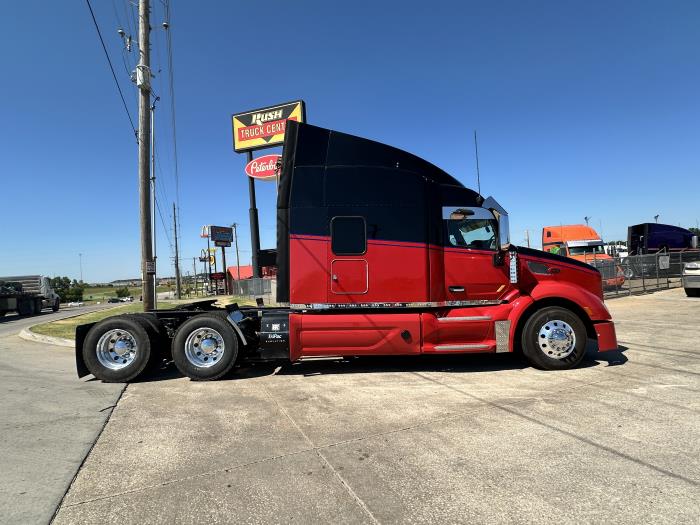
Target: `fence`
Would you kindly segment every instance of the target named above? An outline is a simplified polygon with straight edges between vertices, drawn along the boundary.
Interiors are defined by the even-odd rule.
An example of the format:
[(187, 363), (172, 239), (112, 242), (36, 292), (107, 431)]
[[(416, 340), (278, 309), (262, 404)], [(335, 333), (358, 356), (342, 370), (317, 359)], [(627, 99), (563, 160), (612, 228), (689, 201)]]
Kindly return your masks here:
[(233, 282), (232, 294), (238, 296), (256, 298), (262, 298), (265, 305), (276, 305), (276, 279), (258, 278), (250, 278), (252, 279), (237, 280)]
[(666, 253), (662, 252), (654, 254), (607, 258), (603, 259), (593, 254), (586, 257), (586, 262), (597, 268), (601, 273), (603, 281), (603, 289), (606, 298), (619, 296), (645, 293), (664, 289), (668, 289), (681, 286), (681, 276), (684, 263), (700, 261), (700, 250), (687, 251)]

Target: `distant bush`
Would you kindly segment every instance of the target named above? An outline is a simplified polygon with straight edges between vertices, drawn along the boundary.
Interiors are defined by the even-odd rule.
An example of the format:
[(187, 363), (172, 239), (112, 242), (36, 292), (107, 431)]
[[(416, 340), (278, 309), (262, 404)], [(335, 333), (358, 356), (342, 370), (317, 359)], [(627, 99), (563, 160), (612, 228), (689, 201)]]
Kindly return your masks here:
[(125, 287), (117, 288), (116, 291), (116, 296), (120, 298), (122, 298), (130, 296), (130, 292), (128, 286), (123, 286)]

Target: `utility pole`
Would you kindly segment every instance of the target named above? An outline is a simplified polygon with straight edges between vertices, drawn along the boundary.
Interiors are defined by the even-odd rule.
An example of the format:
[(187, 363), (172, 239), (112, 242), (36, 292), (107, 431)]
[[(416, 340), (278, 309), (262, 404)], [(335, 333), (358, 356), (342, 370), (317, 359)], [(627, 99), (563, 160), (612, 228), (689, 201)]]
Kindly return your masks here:
[(173, 216), (174, 228), (175, 250), (175, 261), (176, 295), (176, 299), (181, 299), (181, 283), (179, 265), (178, 233), (177, 232), (177, 223), (176, 206), (173, 201)]
[(239, 250), (238, 246), (237, 229), (237, 223), (233, 223), (232, 226), (234, 234), (234, 238), (236, 251), (237, 276), (237, 278), (240, 282), (240, 269)]
[(150, 154), (150, 81), (151, 77), (150, 66), (150, 45), (149, 41), (150, 21), (150, 12), (149, 0), (139, 0), (139, 63), (137, 67), (137, 85), (139, 92), (138, 164), (141, 242), (142, 297), (144, 312), (155, 309), (154, 292), (154, 281), (152, 277), (154, 269), (151, 221), (150, 170), (149, 160)]
[(155, 148), (155, 114), (156, 102), (160, 99), (157, 96), (150, 107), (151, 123), (151, 177), (152, 209), (152, 220), (151, 224), (153, 241), (153, 271), (154, 303), (154, 309), (157, 309), (157, 277), (156, 273), (157, 269), (157, 253), (156, 234), (157, 230), (156, 225), (156, 185)]
[(83, 278), (82, 261), (82, 253), (79, 253), (80, 274), (80, 282), (83, 282)]
[(525, 235), (527, 247), (530, 248), (530, 239), (529, 230), (525, 230)]
[(194, 289), (195, 297), (197, 294), (197, 287), (198, 281), (197, 276), (196, 261), (196, 257), (193, 257), (193, 267), (194, 285)]

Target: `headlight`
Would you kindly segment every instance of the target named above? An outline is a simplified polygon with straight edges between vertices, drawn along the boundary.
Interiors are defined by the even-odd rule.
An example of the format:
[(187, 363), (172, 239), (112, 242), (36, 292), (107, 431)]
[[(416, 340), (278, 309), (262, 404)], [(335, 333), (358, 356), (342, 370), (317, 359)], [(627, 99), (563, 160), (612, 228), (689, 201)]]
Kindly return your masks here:
[(700, 269), (700, 263), (696, 262), (685, 263), (685, 268), (688, 269), (696, 270)]

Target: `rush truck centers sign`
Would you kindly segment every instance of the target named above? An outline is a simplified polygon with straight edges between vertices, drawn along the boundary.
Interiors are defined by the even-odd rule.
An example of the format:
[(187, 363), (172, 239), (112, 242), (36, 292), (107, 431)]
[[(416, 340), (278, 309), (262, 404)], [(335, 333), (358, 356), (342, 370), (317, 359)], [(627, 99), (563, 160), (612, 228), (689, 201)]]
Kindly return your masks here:
[(262, 180), (272, 180), (276, 179), (276, 174), (277, 164), (281, 158), (281, 155), (275, 154), (266, 155), (253, 159), (246, 165), (245, 170), (246, 174), (250, 177)]
[(240, 152), (265, 148), (281, 144), (284, 140), (284, 136), (287, 120), (294, 120), (300, 122), (305, 122), (305, 110), (303, 101), (293, 102), (232, 115), (234, 151)]

